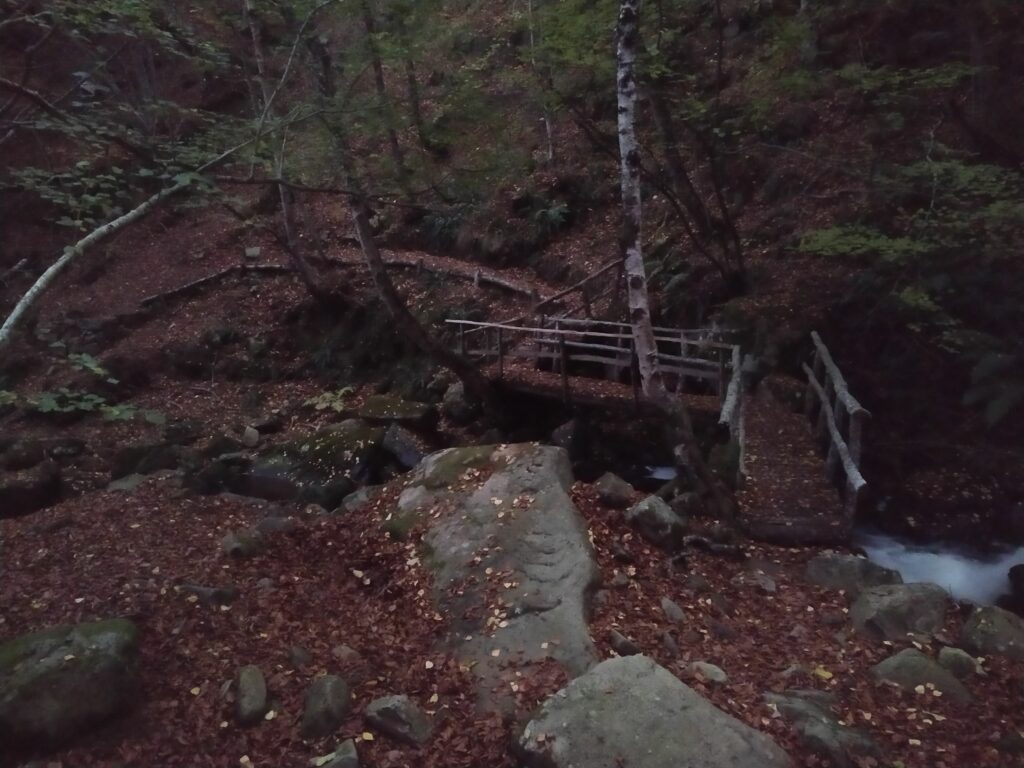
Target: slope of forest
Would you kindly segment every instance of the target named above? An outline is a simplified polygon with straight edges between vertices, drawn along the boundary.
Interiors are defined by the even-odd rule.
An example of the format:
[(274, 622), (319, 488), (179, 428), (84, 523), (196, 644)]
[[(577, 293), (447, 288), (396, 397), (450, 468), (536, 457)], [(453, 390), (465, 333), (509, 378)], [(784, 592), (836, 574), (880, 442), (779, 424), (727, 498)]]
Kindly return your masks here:
[[(640, 7), (637, 43), (636, 168), (643, 230), (630, 227), (627, 163), (621, 164), (623, 50), (630, 0), (243, 0), (195, 4), (170, 0), (0, 0), (0, 477), (0, 765), (560, 766), (587, 752), (587, 728), (531, 742), (524, 734), (598, 661), (643, 653), (715, 706), (700, 735), (750, 726), (803, 766), (1008, 766), (1021, 764), (1024, 622), (1014, 613), (896, 585), (889, 571), (746, 538), (732, 513), (785, 516), (798, 507), (839, 515), (840, 498), (821, 482), (813, 453), (786, 464), (780, 457), (810, 442), (801, 399), (816, 330), (868, 412), (857, 527), (986, 555), (1024, 546), (1024, 43), (1024, 10), (1016, 0), (665, 0)], [(455, 352), (465, 341), (447, 320), (527, 322), (584, 315), (625, 322), (642, 350), (641, 293), (655, 327), (723, 329), (741, 345), (756, 468), (776, 483), (733, 488), (737, 460), (706, 413), (664, 406), (639, 355), (633, 397), (579, 375), (576, 404), (498, 383)], [(685, 744), (628, 747), (609, 723), (609, 749), (593, 765), (689, 764)], [(752, 758), (725, 737), (707, 749), (718, 766), (784, 764), (769, 746)], [(524, 554), (516, 548), (554, 536), (566, 574), (549, 580), (546, 544)], [(1021, 612), (1024, 564), (1010, 571), (1001, 606)], [(653, 479), (679, 442), (677, 479), (663, 488)], [(410, 696), (399, 714), (373, 715), (387, 695)], [(575, 479), (555, 457), (526, 443), (561, 445)], [(635, 241), (642, 253), (643, 291), (627, 258)], [(900, 653), (923, 653), (896, 672), (878, 670)], [(636, 512), (656, 490), (668, 504)]]

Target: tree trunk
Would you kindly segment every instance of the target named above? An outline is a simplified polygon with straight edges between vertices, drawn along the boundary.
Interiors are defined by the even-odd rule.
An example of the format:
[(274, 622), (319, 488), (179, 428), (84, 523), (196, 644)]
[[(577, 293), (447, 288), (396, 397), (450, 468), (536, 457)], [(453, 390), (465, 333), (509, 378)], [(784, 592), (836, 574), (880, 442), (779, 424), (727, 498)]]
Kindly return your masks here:
[[(328, 298), (320, 286), (320, 281), (302, 254), (294, 230), (295, 219), (290, 190), (283, 184), (276, 185), (283, 220), (285, 249), (294, 269), (312, 296), (320, 302)], [(251, 38), (261, 100), (259, 111), (269, 108), (273, 95), (269, 84), (258, 25), (254, 16), (251, 0), (244, 0), (244, 12)], [(278, 178), (284, 179), (284, 140), (283, 135), (274, 148), (274, 160), (275, 172)]]
[(664, 412), (680, 444), (678, 462), (690, 468), (708, 495), (716, 513), (723, 518), (731, 518), (733, 505), (725, 488), (704, 460), (698, 444), (687, 409), (681, 398), (672, 396), (664, 386), (650, 314), (646, 273), (642, 255), (642, 203), (640, 183), (640, 153), (635, 130), (637, 94), (636, 61), (640, 47), (639, 28), (639, 0), (621, 0), (617, 28), (617, 80), (618, 126), (621, 167), (621, 189), (623, 209), (623, 245), (625, 252), (624, 264), (630, 320), (642, 390), (646, 398)]
[(387, 93), (382, 62), (374, 37), (376, 33), (376, 23), (369, 0), (361, 0), (361, 7), (363, 20), (367, 38), (367, 44), (374, 76), (374, 82), (380, 110), (387, 123), (386, 131), (390, 153), (398, 175), (400, 188), (407, 193), (408, 189), (408, 174), (399, 140), (391, 118), (391, 106)]
[[(497, 416), (500, 411), (493, 389), (487, 379), (472, 363), (441, 344), (428, 333), (410, 311), (391, 280), (385, 264), (372, 234), (366, 197), (350, 152), (346, 132), (339, 116), (331, 120), (326, 109), (321, 117), (335, 145), (346, 188), (350, 191), (349, 199), (353, 221), (364, 259), (376, 289), (399, 332), (440, 365), (450, 369), (462, 382), (467, 391), (480, 402), (489, 415)], [(319, 95), (324, 106), (334, 96), (336, 88), (329, 53), (321, 42), (313, 37), (307, 43), (319, 65), (317, 75)]]

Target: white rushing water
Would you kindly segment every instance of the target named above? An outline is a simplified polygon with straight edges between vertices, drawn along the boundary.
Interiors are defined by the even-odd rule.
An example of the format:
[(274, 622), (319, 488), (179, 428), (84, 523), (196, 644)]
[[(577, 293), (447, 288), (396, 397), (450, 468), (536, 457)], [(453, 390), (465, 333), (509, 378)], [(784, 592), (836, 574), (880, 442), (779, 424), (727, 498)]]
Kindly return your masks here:
[(1009, 591), (1008, 571), (1011, 566), (1024, 562), (1024, 547), (1008, 550), (985, 557), (975, 556), (946, 545), (917, 545), (875, 532), (860, 532), (855, 538), (855, 543), (864, 549), (870, 560), (878, 564), (898, 571), (906, 582), (932, 582), (944, 588), (954, 597), (984, 604), (993, 604), (997, 598)]

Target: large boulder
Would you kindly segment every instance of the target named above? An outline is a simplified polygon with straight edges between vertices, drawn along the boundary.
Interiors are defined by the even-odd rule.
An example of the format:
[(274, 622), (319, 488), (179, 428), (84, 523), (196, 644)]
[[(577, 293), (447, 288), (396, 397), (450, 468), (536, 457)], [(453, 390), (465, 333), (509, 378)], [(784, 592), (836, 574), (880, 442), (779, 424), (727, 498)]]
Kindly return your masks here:
[(948, 595), (940, 586), (927, 583), (912, 583), (876, 586), (863, 590), (851, 606), (850, 615), (852, 622), (858, 630), (879, 640), (905, 640), (908, 634), (933, 635), (944, 625)]
[(908, 648), (882, 661), (871, 669), (873, 676), (879, 680), (892, 683), (908, 691), (937, 690), (959, 704), (971, 701), (971, 695), (957, 677), (929, 656), (914, 648)]
[(350, 419), (326, 426), (306, 437), (262, 452), (256, 457), (240, 453), (222, 454), (201, 470), (189, 476), (186, 485), (201, 493), (217, 493), (225, 491), (272, 501), (298, 501), (317, 504), (327, 509), (333, 509), (360, 484), (375, 481), (384, 454), (382, 447), (385, 430), (356, 419)]
[(685, 521), (663, 500), (657, 496), (649, 496), (636, 504), (626, 512), (626, 520), (637, 528), (642, 536), (655, 545), (667, 550), (673, 550), (678, 547), (685, 532)]
[[(506, 678), (513, 669), (528, 675), (531, 667), (554, 661), (572, 675), (578, 675), (598, 661), (587, 627), (588, 597), (600, 577), (585, 522), (569, 495), (573, 479), (568, 456), (564, 449), (528, 444), (513, 445), (451, 449), (427, 457), (412, 475), (410, 488), (422, 487), (446, 499), (427, 520), (424, 538), (435, 572), (435, 595), (445, 614), (455, 618), (451, 640), (462, 663), (471, 666), (478, 680), (479, 706), (486, 710), (511, 711), (515, 702)], [(464, 485), (476, 486), (476, 476), (486, 467), (492, 474), (475, 490), (464, 490)], [(495, 589), (500, 593), (500, 603), (494, 602)]]
[(355, 411), (355, 416), (366, 421), (374, 423), (401, 424), (415, 428), (428, 429), (436, 425), (438, 418), (436, 406), (426, 403), (404, 400), (395, 396), (384, 394), (368, 396)]
[(62, 625), (12, 639), (0, 645), (0, 743), (10, 743), (58, 745), (120, 712), (130, 703), (137, 686), (138, 633), (134, 623), (122, 618), (73, 625)]
[(807, 564), (805, 574), (808, 581), (815, 585), (829, 589), (843, 590), (854, 597), (866, 588), (885, 585), (900, 584), (904, 581), (898, 572), (878, 565), (865, 558), (847, 554), (831, 553), (823, 553), (811, 559)]
[(981, 655), (998, 654), (1020, 661), (1024, 661), (1024, 619), (1010, 612), (994, 606), (980, 606), (975, 608), (963, 626), (961, 633), (961, 645), (970, 652)]
[(576, 766), (598, 768), (785, 768), (792, 765), (787, 755), (773, 740), (720, 710), (651, 659), (640, 655), (605, 660), (547, 700), (518, 738), (517, 747), (525, 765), (531, 768), (568, 768)]
[(841, 723), (831, 710), (836, 698), (831, 694), (819, 691), (794, 689), (779, 693), (767, 693), (764, 700), (784, 718), (792, 723), (799, 736), (802, 747), (809, 752), (827, 758), (835, 768), (855, 768), (859, 765), (870, 764), (864, 759), (880, 757), (880, 748), (866, 732)]

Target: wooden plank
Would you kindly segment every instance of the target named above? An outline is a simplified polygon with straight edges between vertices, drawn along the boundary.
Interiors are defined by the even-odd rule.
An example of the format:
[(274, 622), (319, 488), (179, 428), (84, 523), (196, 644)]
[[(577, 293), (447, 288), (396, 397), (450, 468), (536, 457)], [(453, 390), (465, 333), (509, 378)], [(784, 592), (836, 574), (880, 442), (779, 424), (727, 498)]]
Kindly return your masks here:
[[(839, 459), (853, 492), (857, 492), (867, 484), (851, 455), (848, 447), (840, 432), (834, 418), (832, 410), (823, 406), (822, 411), (825, 415), (825, 421), (828, 433), (835, 444)], [(813, 377), (813, 371), (804, 363), (803, 368), (808, 374), (813, 388), (823, 403), (827, 404), (828, 400), (825, 390)]]

